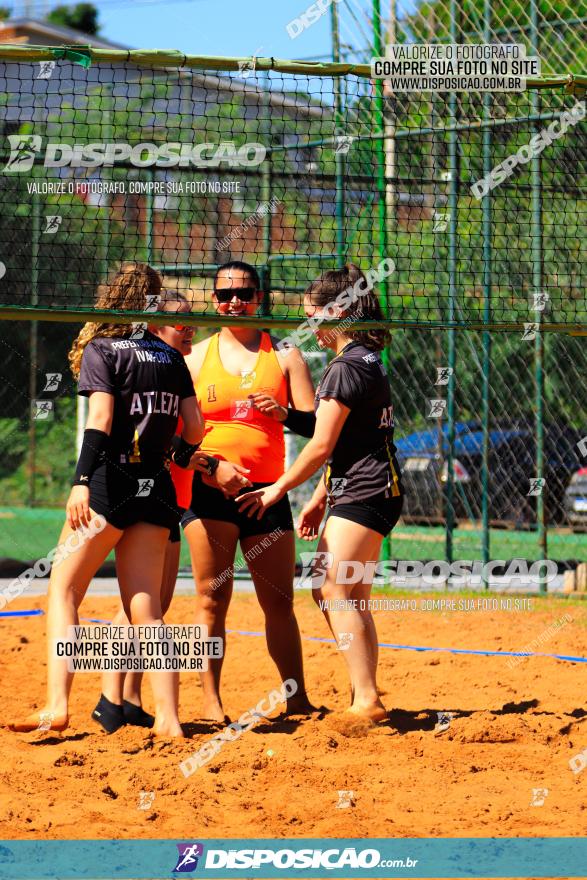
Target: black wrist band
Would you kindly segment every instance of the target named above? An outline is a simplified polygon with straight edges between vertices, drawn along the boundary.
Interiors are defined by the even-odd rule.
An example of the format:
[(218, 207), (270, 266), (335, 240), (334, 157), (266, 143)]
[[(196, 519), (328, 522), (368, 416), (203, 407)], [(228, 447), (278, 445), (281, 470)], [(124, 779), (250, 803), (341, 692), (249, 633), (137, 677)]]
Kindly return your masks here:
[(283, 424), (296, 434), (309, 438), (313, 437), (316, 421), (315, 413), (311, 411), (299, 411), (294, 409), (288, 408), (286, 419)]
[(212, 456), (205, 456), (208, 464), (206, 472), (208, 476), (213, 477), (217, 470), (220, 464), (220, 460)]
[(109, 435), (102, 431), (94, 429), (85, 429), (84, 434), (83, 441), (72, 485), (79, 485), (88, 486), (92, 474), (100, 462), (103, 453), (107, 447), (109, 439)]
[(199, 448), (201, 444), (200, 443), (194, 444), (189, 444), (181, 437), (178, 448), (172, 452), (172, 459), (179, 467), (186, 468), (188, 467), (192, 456)]

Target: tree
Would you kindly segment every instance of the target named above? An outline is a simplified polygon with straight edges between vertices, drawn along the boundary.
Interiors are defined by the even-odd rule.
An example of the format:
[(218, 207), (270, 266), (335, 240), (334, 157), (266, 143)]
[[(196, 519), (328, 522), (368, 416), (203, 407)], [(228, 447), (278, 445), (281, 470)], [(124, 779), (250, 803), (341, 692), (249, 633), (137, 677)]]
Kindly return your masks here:
[[(582, 74), (587, 64), (587, 47), (584, 34), (584, 25), (579, 21), (587, 15), (587, 0), (549, 0), (541, 5), (537, 55), (541, 58), (542, 73), (564, 74), (571, 72)], [(404, 39), (413, 39), (417, 42), (429, 42), (433, 39), (450, 43), (450, 5), (448, 0), (422, 0), (402, 19)], [(523, 0), (491, 0), (491, 21), (492, 41), (524, 43), (530, 56), (530, 21), (529, 4)], [(457, 24), (458, 42), (483, 43), (484, 0), (461, 0), (457, 5)]]
[(56, 25), (77, 30), (85, 34), (94, 35), (98, 34), (100, 27), (98, 20), (98, 11), (93, 4), (81, 2), (73, 6), (60, 5), (51, 10), (46, 17), (46, 21)]

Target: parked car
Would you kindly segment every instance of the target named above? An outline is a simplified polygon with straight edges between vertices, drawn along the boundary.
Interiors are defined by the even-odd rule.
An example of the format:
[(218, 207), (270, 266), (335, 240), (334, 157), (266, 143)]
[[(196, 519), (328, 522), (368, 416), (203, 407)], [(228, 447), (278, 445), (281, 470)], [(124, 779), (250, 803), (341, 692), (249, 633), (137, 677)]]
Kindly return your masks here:
[(574, 531), (587, 531), (587, 467), (583, 467), (573, 474), (565, 493), (565, 508), (568, 521)]
[[(528, 524), (536, 521), (536, 496), (529, 495), (531, 480), (537, 476), (535, 462), (535, 436), (532, 424), (500, 424), (489, 431), (489, 517), (494, 521)], [(441, 436), (437, 430), (418, 432), (397, 440), (398, 457), (403, 471), (406, 495), (403, 518), (436, 521), (445, 519), (447, 477), (448, 425), (443, 423)], [(549, 523), (566, 522), (565, 491), (573, 473), (580, 465), (577, 446), (580, 433), (566, 426), (546, 425), (544, 431), (544, 486), (542, 490)], [(477, 520), (481, 518), (483, 433), (478, 422), (456, 423), (453, 465), (455, 514), (457, 518)]]

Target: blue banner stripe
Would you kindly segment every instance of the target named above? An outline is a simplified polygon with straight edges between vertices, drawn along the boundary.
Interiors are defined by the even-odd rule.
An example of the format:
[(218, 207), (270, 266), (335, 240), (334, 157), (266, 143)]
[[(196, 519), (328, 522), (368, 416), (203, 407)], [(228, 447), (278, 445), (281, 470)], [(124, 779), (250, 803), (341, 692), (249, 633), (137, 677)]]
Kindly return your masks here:
[(98, 880), (153, 880), (187, 877), (226, 880), (234, 878), (292, 878), (301, 876), (309, 878), (504, 878), (550, 877), (583, 878), (587, 876), (587, 838), (567, 838), (370, 839), (282, 839), (139, 840), (37, 841), (6, 841), (0, 844), (0, 880), (68, 880), (73, 877)]

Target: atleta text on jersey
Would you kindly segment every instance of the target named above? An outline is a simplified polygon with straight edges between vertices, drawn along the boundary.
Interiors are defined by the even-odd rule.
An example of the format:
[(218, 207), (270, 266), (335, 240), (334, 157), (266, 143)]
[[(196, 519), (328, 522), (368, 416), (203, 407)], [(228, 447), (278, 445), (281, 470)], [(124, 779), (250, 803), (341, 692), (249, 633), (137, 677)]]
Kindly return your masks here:
[(87, 396), (93, 391), (103, 391), (114, 395), (114, 413), (109, 453), (115, 463), (138, 463), (162, 458), (167, 451), (176, 429), (182, 399), (195, 396), (192, 380), (182, 355), (177, 351), (147, 331), (142, 339), (127, 339), (104, 337), (96, 337), (85, 348), (82, 360), (78, 392)]

